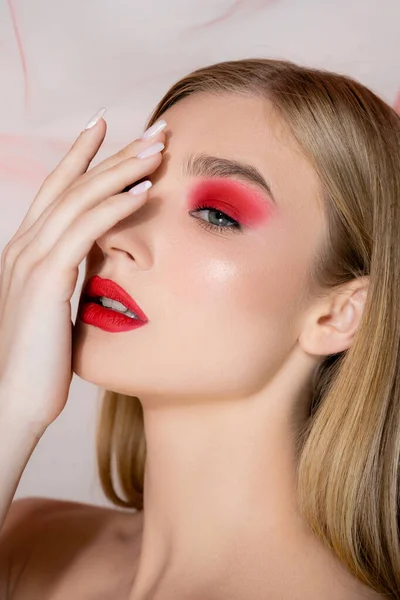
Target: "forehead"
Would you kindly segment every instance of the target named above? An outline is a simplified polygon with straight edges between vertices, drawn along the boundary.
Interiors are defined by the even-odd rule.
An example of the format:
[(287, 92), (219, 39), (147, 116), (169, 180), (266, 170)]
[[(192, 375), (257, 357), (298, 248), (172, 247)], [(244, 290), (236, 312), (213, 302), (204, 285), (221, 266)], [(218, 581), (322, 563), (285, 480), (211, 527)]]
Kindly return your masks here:
[(212, 143), (215, 150), (221, 149), (235, 154), (247, 152), (253, 148), (252, 155), (259, 155), (279, 137), (279, 132), (283, 124), (274, 113), (273, 107), (270, 103), (254, 97), (229, 94), (214, 95), (206, 93), (196, 93), (181, 100), (168, 109), (162, 116), (167, 120), (171, 134), (171, 142), (173, 142), (174, 133), (179, 134), (180, 139), (188, 141), (195, 136), (196, 144), (205, 144)]

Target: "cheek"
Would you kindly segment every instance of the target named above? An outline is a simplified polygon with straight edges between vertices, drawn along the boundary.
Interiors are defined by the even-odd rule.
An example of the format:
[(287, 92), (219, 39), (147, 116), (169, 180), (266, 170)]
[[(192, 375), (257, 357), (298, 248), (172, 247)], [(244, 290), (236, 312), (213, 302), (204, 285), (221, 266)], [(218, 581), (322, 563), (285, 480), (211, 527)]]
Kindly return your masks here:
[(180, 263), (181, 268), (170, 275), (169, 290), (173, 289), (173, 293), (182, 311), (190, 318), (196, 310), (196, 320), (206, 319), (209, 323), (215, 320), (222, 327), (224, 322), (232, 326), (233, 319), (238, 326), (241, 319), (255, 318), (259, 319), (260, 314), (265, 315), (268, 310), (265, 300), (267, 291), (272, 287), (266, 281), (273, 279), (273, 272), (269, 276), (265, 269), (268, 265), (245, 259), (240, 253), (236, 256), (231, 247), (229, 251), (229, 258), (225, 255), (216, 256), (214, 252), (207, 255), (203, 252), (200, 256), (192, 253), (186, 254), (184, 259)]
[[(296, 249), (293, 236), (287, 237), (277, 230), (266, 235), (266, 240), (263, 245), (251, 243), (237, 250), (233, 250), (233, 243), (222, 255), (216, 256), (216, 252), (189, 258), (188, 269), (180, 274), (179, 285), (181, 297), (187, 299), (188, 303), (208, 315), (219, 315), (220, 323), (229, 323), (244, 324), (255, 329), (262, 327), (270, 329), (280, 328), (291, 323), (302, 306), (303, 291), (307, 278), (307, 256), (301, 246)], [(294, 241), (292, 246), (289, 240)]]
[[(245, 394), (263, 384), (266, 377), (277, 369), (296, 339), (296, 321), (301, 308), (297, 299), (301, 267), (296, 250), (290, 249), (289, 238), (278, 229), (264, 234), (264, 244), (258, 237), (246, 240), (240, 238), (218, 239), (207, 238), (208, 242), (193, 243), (193, 237), (189, 240), (179, 239), (173, 253), (166, 253), (162, 269), (163, 277), (160, 285), (162, 300), (157, 307), (156, 335), (168, 345), (168, 359), (179, 365), (188, 378), (187, 389), (220, 395)], [(185, 250), (183, 257), (181, 251), (174, 252), (184, 246)]]
[(179, 260), (174, 263), (170, 262), (168, 271), (164, 270), (163, 289), (171, 291), (174, 297), (179, 303), (206, 310), (217, 302), (222, 303), (225, 309), (229, 308), (228, 304), (233, 302), (235, 291), (240, 284), (240, 266), (233, 257), (216, 256), (216, 252), (204, 250), (200, 252), (192, 249), (179, 256)]
[[(176, 239), (174, 248), (166, 252), (160, 271), (163, 275), (160, 287), (163, 291), (163, 308), (166, 314), (176, 314), (193, 331), (206, 327), (215, 335), (230, 328), (246, 330), (249, 335), (260, 329), (279, 332), (284, 326), (292, 324), (296, 313), (301, 309), (301, 295), (306, 275), (308, 245), (304, 243), (304, 238), (288, 220), (277, 219), (272, 226), (245, 236), (241, 234), (232, 234), (228, 239), (199, 232), (196, 243), (192, 232), (188, 238), (184, 235)], [(184, 246), (185, 252), (180, 251)]]

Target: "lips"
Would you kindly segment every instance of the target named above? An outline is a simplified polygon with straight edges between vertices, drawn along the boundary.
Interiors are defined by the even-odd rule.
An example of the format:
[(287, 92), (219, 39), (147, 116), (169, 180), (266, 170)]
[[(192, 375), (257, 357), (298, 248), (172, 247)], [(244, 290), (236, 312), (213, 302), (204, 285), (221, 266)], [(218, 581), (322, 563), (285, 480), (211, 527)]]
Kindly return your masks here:
[(88, 281), (82, 295), (82, 302), (87, 302), (88, 300), (104, 296), (121, 303), (133, 312), (138, 317), (140, 321), (147, 322), (148, 318), (142, 310), (129, 294), (121, 287), (113, 281), (109, 279), (104, 279), (97, 275), (94, 275)]

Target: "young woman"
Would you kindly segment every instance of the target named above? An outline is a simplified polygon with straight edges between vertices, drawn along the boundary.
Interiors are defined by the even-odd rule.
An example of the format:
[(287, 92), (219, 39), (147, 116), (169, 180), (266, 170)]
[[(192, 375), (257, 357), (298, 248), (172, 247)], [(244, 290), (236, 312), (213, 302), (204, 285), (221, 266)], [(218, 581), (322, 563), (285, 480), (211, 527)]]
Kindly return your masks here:
[[(0, 513), (1, 517), (0, 556), (1, 599), (16, 600), (207, 600), (348, 600), (400, 597), (400, 554), (398, 524), (398, 471), (400, 447), (400, 307), (400, 118), (393, 109), (360, 83), (341, 75), (277, 60), (251, 59), (221, 63), (198, 69), (173, 85), (155, 109), (147, 125), (150, 132), (88, 171), (107, 131), (101, 111), (41, 187), (18, 231), (3, 251), (0, 292)], [(73, 372), (105, 392), (98, 427), (98, 463), (102, 487), (116, 509), (32, 497), (12, 502), (20, 477), (39, 439), (65, 406)], [(86, 258), (86, 271), (75, 325), (71, 323), (70, 300), (76, 286), (79, 265)]]

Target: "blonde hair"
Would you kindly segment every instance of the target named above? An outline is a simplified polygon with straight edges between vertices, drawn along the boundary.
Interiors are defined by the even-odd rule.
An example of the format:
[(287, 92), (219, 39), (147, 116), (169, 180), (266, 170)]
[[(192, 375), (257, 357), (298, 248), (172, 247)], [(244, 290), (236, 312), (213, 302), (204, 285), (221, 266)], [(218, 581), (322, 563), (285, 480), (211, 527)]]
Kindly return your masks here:
[[(303, 67), (288, 61), (264, 59), (247, 59), (220, 63), (198, 69), (175, 83), (157, 105), (145, 127), (152, 125), (173, 104), (195, 92), (246, 94), (269, 100), (279, 112), (320, 178), (328, 229), (326, 244), (317, 257), (312, 275), (316, 283), (324, 288), (339, 286), (358, 277), (369, 277), (369, 286), (363, 315), (351, 347), (346, 351), (325, 357), (314, 378), (310, 418), (298, 441), (298, 488), (299, 508), (311, 529), (340, 559), (357, 578), (378, 592), (400, 598), (400, 556), (398, 522), (400, 427), (399, 327), (400, 269), (400, 118), (392, 108), (370, 90), (349, 77), (323, 70)], [(117, 506), (143, 509), (143, 482), (146, 453), (142, 407), (139, 399), (105, 390), (97, 428), (97, 451), (99, 475), (105, 496)], [(124, 498), (117, 494), (112, 473), (113, 459)]]

